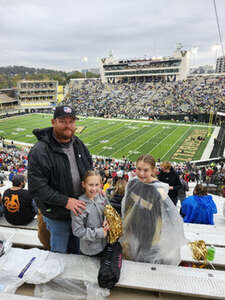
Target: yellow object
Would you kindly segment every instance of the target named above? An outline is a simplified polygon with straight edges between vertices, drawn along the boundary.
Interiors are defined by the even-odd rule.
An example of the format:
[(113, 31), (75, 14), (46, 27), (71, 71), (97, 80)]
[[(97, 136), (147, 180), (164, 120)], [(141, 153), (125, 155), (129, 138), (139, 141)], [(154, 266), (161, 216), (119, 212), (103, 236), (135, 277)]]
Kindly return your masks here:
[(115, 243), (122, 234), (122, 221), (120, 216), (114, 208), (110, 205), (106, 205), (104, 209), (104, 214), (106, 217), (107, 221), (109, 225), (109, 243), (111, 244)]
[(104, 189), (104, 193), (111, 185), (109, 183), (105, 183), (107, 184), (104, 184), (103, 191)]
[(207, 250), (205, 242), (202, 240), (198, 240), (200, 241), (190, 242), (189, 245), (192, 249), (192, 254), (194, 259), (197, 260), (204, 260), (206, 264), (207, 260), (207, 258), (208, 250)]
[(60, 103), (61, 103), (64, 98), (64, 86), (60, 85), (59, 84), (57, 91), (57, 102)]

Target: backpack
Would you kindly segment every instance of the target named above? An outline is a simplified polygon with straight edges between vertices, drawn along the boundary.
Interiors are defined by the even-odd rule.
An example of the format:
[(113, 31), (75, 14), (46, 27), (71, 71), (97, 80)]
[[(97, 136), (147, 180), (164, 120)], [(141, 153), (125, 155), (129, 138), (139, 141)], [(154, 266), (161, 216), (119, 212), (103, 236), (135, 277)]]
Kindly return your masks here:
[(121, 268), (122, 264), (122, 248), (120, 242), (116, 242), (112, 244), (107, 244), (101, 256), (100, 263), (100, 267), (98, 275), (98, 282), (100, 287), (110, 289), (115, 286), (115, 284), (119, 281)]

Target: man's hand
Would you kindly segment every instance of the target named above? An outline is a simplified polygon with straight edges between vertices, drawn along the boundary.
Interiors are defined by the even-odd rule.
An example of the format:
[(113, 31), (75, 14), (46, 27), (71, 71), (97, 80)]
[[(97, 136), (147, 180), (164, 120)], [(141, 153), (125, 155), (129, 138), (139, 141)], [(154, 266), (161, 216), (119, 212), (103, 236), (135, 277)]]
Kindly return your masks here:
[(67, 201), (66, 209), (71, 210), (75, 215), (82, 214), (83, 210), (85, 210), (86, 206), (85, 202), (82, 201), (74, 198), (69, 197), (71, 198), (68, 198), (68, 203)]

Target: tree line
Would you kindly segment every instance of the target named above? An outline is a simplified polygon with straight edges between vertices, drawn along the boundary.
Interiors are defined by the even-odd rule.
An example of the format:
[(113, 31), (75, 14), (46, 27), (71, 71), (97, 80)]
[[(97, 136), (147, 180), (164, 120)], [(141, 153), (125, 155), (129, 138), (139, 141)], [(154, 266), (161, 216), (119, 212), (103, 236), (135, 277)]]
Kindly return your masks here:
[(65, 85), (68, 80), (72, 78), (94, 78), (99, 77), (99, 74), (95, 74), (90, 72), (84, 73), (78, 71), (68, 72), (54, 70), (41, 68), (37, 68), (20, 66), (9, 66), (5, 67), (0, 67), (0, 89), (3, 88), (12, 88), (16, 87), (18, 81), (23, 80), (57, 80), (60, 86), (61, 85)]

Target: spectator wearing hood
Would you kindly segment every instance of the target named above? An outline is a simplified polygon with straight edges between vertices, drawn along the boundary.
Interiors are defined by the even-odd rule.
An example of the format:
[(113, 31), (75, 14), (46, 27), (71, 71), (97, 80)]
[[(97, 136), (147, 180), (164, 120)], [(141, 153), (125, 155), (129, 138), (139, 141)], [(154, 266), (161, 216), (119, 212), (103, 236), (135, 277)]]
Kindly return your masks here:
[(201, 185), (202, 184), (197, 184), (194, 189), (193, 194), (193, 195), (188, 197), (182, 201), (181, 211), (180, 211), (182, 216), (185, 223), (207, 224), (213, 225), (214, 223), (213, 216), (216, 212), (217, 214), (217, 209), (211, 195), (208, 195), (207, 192), (206, 188)]

